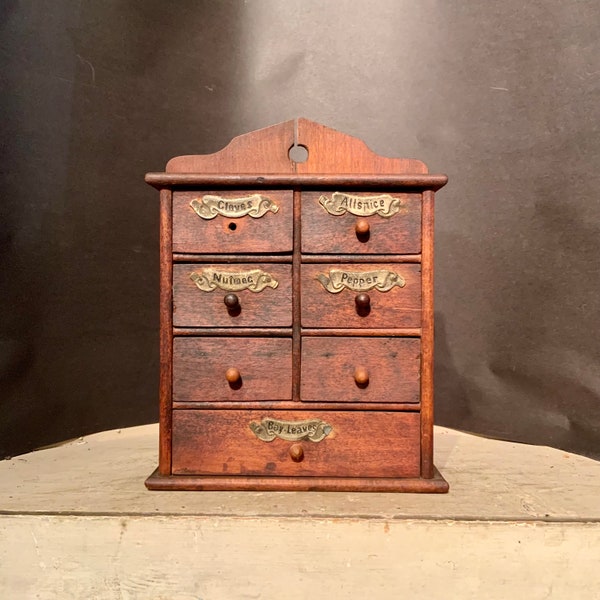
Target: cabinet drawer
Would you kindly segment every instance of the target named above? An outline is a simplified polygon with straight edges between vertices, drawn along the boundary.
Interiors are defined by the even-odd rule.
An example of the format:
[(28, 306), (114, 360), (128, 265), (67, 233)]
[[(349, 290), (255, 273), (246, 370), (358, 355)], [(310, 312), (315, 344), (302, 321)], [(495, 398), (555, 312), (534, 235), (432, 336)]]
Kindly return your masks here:
[(301, 401), (364, 402), (377, 402), (418, 403), (420, 399), (420, 338), (304, 337), (302, 341), (301, 392)]
[(173, 401), (240, 401), (291, 400), (292, 388), (292, 343), (290, 338), (209, 338), (175, 337), (173, 341)]
[(346, 264), (301, 264), (301, 302), (302, 326), (310, 328), (421, 328), (421, 269), (419, 264), (388, 264), (379, 263), (366, 265)]
[(293, 219), (293, 196), (292, 191), (242, 190), (194, 191), (174, 192), (173, 197), (173, 251), (180, 253), (232, 253), (291, 252), (293, 245), (292, 239)]
[[(420, 418), (418, 413), (310, 411), (248, 411), (174, 410), (173, 415), (173, 437), (172, 472), (176, 475), (230, 475), (376, 477), (418, 477), (420, 472)], [(262, 441), (251, 428), (251, 423), (264, 438), (272, 441)], [(325, 432), (329, 432), (319, 441), (312, 441), (308, 438), (319, 439)]]
[(287, 264), (174, 264), (173, 269), (173, 326), (190, 327), (289, 327), (292, 323), (292, 302), (291, 265)]
[(370, 192), (351, 193), (339, 192), (304, 192), (302, 196), (302, 252), (309, 253), (338, 254), (417, 254), (421, 252), (421, 194), (389, 194)]

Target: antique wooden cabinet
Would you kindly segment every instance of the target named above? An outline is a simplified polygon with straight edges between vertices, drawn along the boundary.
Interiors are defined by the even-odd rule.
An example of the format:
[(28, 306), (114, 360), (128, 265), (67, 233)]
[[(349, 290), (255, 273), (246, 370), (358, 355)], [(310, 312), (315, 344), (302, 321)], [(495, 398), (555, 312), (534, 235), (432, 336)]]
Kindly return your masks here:
[(445, 492), (449, 486), (433, 465), (433, 224), (434, 192), (446, 183), (445, 175), (429, 175), (425, 165), (418, 160), (385, 158), (374, 154), (359, 140), (302, 118), (237, 137), (227, 147), (213, 155), (181, 156), (170, 160), (164, 173), (148, 173), (146, 181), (160, 190), (161, 351), (159, 468), (145, 482), (149, 489), (213, 490), (329, 490)]

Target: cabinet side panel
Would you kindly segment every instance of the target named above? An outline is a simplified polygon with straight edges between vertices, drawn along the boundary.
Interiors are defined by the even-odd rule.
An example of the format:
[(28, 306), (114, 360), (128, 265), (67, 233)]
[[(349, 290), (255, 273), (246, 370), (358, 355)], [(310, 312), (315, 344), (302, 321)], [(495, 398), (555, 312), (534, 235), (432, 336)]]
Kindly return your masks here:
[(160, 193), (160, 232), (159, 236), (160, 250), (160, 335), (159, 339), (160, 347), (159, 405), (160, 417), (159, 446), (159, 475), (171, 475), (171, 441), (172, 419), (172, 194), (170, 189), (162, 189)]
[(433, 284), (433, 269), (434, 195), (433, 191), (423, 191), (422, 225), (422, 333), (421, 376), (421, 405), (422, 409), (421, 430), (421, 477), (426, 478), (432, 478), (434, 474), (433, 461), (433, 355), (434, 333)]

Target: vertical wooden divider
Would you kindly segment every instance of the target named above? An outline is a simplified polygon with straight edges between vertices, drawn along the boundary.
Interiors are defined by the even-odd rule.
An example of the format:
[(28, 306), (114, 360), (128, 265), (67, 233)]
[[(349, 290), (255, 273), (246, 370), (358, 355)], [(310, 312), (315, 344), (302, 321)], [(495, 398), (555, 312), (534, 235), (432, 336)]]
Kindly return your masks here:
[(294, 213), (294, 232), (293, 243), (292, 274), (293, 304), (292, 308), (293, 312), (293, 330), (292, 328), (293, 341), (292, 345), (293, 351), (293, 360), (292, 367), (293, 371), (292, 396), (292, 400), (296, 402), (300, 402), (301, 364), (301, 251), (301, 193), (299, 188), (295, 188), (293, 193)]

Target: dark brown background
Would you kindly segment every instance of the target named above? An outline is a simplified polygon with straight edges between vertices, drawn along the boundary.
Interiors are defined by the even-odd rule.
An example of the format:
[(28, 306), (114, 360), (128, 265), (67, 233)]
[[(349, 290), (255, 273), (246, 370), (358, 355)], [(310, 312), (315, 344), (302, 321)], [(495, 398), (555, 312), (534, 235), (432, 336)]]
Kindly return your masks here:
[(363, 139), (379, 154), (422, 158), (433, 172), (447, 172), (451, 182), (437, 197), (436, 355), (437, 423), (488, 435), (550, 445), (600, 457), (600, 341), (598, 337), (600, 228), (600, 82), (599, 3), (595, 0), (553, 0), (486, 2), (315, 0), (214, 2), (5, 0), (0, 5), (0, 45), (2, 172), (0, 238), (0, 456), (9, 456), (84, 433), (157, 421), (158, 339), (158, 196), (143, 180), (145, 171), (160, 170), (172, 155), (217, 151), (236, 135), (301, 115)]

